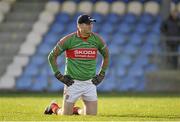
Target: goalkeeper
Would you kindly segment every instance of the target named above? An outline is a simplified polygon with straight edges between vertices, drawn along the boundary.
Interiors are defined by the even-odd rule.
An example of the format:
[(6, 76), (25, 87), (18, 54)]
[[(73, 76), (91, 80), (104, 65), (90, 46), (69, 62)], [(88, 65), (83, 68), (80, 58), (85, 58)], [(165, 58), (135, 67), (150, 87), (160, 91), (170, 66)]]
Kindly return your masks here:
[[(56, 78), (61, 82), (65, 84), (64, 89), (64, 93), (63, 104), (60, 108), (55, 102), (51, 102), (51, 104), (45, 110), (44, 114), (50, 114), (55, 113), (53, 114), (68, 115), (78, 114), (89, 115), (97, 115), (97, 91), (96, 86), (101, 83), (105, 76), (105, 73), (109, 63), (109, 58), (108, 49), (105, 43), (101, 37), (95, 33), (92, 32), (93, 24), (96, 20), (92, 18), (88, 15), (83, 14), (78, 17), (77, 22), (77, 32), (72, 33), (66, 36), (61, 39), (50, 53), (48, 57), (49, 64)], [(66, 58), (65, 72), (64, 76), (59, 70), (56, 61), (58, 56), (62, 54), (65, 51)], [(98, 50), (103, 58), (102, 64), (98, 74), (96, 76), (96, 60)], [(84, 108), (80, 109), (79, 107), (75, 107), (74, 105), (78, 98), (82, 98), (84, 104)]]

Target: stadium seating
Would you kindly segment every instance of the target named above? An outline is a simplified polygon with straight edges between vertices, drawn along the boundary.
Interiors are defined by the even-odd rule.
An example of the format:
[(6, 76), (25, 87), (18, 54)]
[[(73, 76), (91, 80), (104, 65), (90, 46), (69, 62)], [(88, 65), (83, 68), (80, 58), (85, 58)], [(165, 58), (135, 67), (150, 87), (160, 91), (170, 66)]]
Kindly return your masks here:
[(13, 4), (17, 1), (15, 0), (1, 0), (0, 3), (0, 24), (4, 19), (5, 17), (4, 16), (10, 11), (12, 4)]
[[(47, 31), (50, 24), (53, 20), (55, 15), (55, 9), (49, 9), (48, 4), (48, 2), (45, 8), (45, 9), (41, 14), (41, 12), (46, 2), (36, 1), (35, 1), (28, 3), (28, 1), (16, 1), (13, 6), (13, 11), (9, 13), (6, 19), (6, 20), (2, 25), (1, 32), (4, 32), (5, 34), (0, 33), (5, 37), (3, 39), (1, 35), (1, 41), (6, 40), (2, 43), (5, 45), (13, 45), (11, 49), (9, 49), (5, 46), (6, 51), (7, 52), (2, 52), (2, 54), (7, 55), (9, 55), (9, 50), (12, 50), (12, 55), (16, 55), (14, 58), (18, 58), (18, 61), (15, 59), (10, 63), (0, 80), (1, 87), (2, 86), (8, 86), (4, 80), (8, 78), (12, 79), (14, 79), (10, 81), (14, 81), (21, 76), (24, 71), (26, 76), (26, 74), (31, 73), (29, 74), (37, 73), (35, 68), (33, 64), (29, 63), (29, 58), (36, 53), (36, 47), (41, 43), (42, 39), (42, 38)], [(4, 0), (0, 2), (6, 3), (5, 2), (13, 3), (14, 0)], [(0, 12), (8, 9), (0, 9)], [(25, 65), (27, 67), (28, 71), (24, 69)], [(9, 59), (10, 59), (14, 57), (10, 55)], [(3, 7), (7, 7), (3, 3)], [(26, 63), (22, 63), (23, 65), (19, 62), (25, 62)], [(11, 86), (12, 88), (15, 86)], [(6, 62), (3, 63), (6, 64)], [(56, 4), (59, 6), (57, 3)], [(32, 8), (33, 5), (33, 10)], [(11, 42), (14, 41), (13, 43)]]
[[(22, 67), (21, 75), (15, 74), (16, 84), (16, 90), (43, 91), (58, 91), (63, 89), (63, 84), (59, 83), (59, 81), (55, 79), (48, 64), (47, 57), (49, 53), (53, 48), (59, 39), (65, 35), (76, 30), (76, 18), (82, 13), (86, 13), (90, 14), (97, 19), (97, 23), (94, 24), (94, 31), (100, 34), (106, 42), (110, 52), (110, 65), (104, 82), (97, 89), (101, 91), (110, 91), (114, 90), (119, 91), (143, 91), (146, 81), (145, 76), (145, 72), (158, 70), (156, 63), (151, 61), (151, 57), (158, 47), (159, 49), (160, 36), (159, 38), (160, 31), (159, 29), (161, 21), (161, 17), (159, 14), (161, 0), (154, 0), (148, 1), (144, 0), (136, 1), (127, 0), (115, 1), (111, 0), (103, 1), (83, 1), (77, 0), (73, 1), (57, 0), (52, 0), (47, 3), (43, 12), (39, 15), (39, 19), (34, 25), (31, 33), (29, 33), (25, 41), (20, 48), (19, 55), (26, 55), (25, 59), (21, 60), (27, 60)], [(64, 72), (64, 56), (58, 58), (58, 62), (61, 72)], [(100, 67), (101, 61), (103, 59), (99, 59), (97, 63), (97, 67)]]

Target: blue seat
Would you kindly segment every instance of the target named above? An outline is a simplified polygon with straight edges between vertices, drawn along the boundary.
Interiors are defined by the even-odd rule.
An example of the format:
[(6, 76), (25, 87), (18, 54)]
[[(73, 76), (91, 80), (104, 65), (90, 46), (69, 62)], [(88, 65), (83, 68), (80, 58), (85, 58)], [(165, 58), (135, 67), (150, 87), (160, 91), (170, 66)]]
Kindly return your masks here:
[(147, 55), (141, 55), (137, 56), (133, 65), (135, 67), (143, 68), (144, 67), (148, 65), (149, 63), (149, 59)]
[(149, 29), (148, 25), (141, 23), (137, 25), (135, 31), (137, 33), (142, 34), (142, 35), (147, 33)]
[(39, 71), (39, 68), (36, 66), (32, 64), (29, 64), (25, 69), (23, 73), (23, 75), (28, 76), (33, 76), (38, 75)]
[(42, 66), (46, 61), (47, 63), (47, 57), (46, 60), (44, 56), (36, 55), (34, 55), (31, 59), (30, 63), (38, 67), (38, 66)]
[(32, 85), (30, 89), (32, 91), (41, 91), (46, 90), (46, 89), (48, 85), (48, 81), (47, 76), (38, 76), (34, 78), (33, 81)]
[(47, 90), (50, 91), (55, 91), (53, 92), (63, 90), (64, 86), (64, 84), (59, 81), (53, 76), (51, 77), (50, 78), (49, 84)]
[(119, 45), (124, 45), (126, 43), (127, 39), (125, 35), (124, 34), (116, 33), (115, 33), (113, 37), (112, 35), (112, 44)]
[(138, 78), (137, 79), (137, 84), (135, 88), (134, 87), (134, 91), (141, 92), (143, 92), (145, 90), (145, 86), (147, 81), (143, 75), (142, 77)]
[(52, 24), (50, 30), (52, 32), (56, 34), (60, 34), (64, 31), (65, 27), (64, 23), (56, 22)]
[(71, 17), (68, 13), (64, 12), (61, 12), (57, 14), (56, 17), (56, 21), (58, 21), (60, 23), (64, 23), (64, 24), (69, 22), (71, 18)]
[[(42, 66), (41, 70), (39, 72), (40, 75), (55, 76), (54, 75), (48, 63), (46, 63), (46, 64)], [(59, 71), (63, 74), (64, 74), (65, 65), (64, 61), (62, 64), (62, 62), (60, 63), (57, 61)]]
[(112, 77), (110, 78), (111, 77), (106, 77), (106, 79), (104, 79), (102, 83), (99, 85), (97, 89), (99, 90), (97, 91), (108, 92), (109, 92), (115, 89), (116, 84), (114, 83), (115, 81)]
[(109, 59), (110, 57), (109, 66), (110, 69), (114, 69), (116, 65), (115, 63), (116, 61), (115, 62), (116, 58), (114, 58), (118, 56), (116, 55), (111, 55), (111, 53)]
[(110, 55), (116, 55), (120, 53), (121, 51), (121, 49), (118, 45), (112, 44), (109, 46), (109, 51)]
[(144, 69), (141, 67), (137, 65), (133, 65), (135, 66), (130, 67), (128, 73), (129, 76), (139, 78), (137, 77), (142, 77), (144, 74)]
[(161, 24), (163, 20), (161, 15), (156, 15), (155, 18), (156, 23), (157, 23)]
[(131, 44), (132, 43), (130, 43), (126, 45), (123, 52), (128, 55), (131, 55), (132, 56), (137, 54), (138, 50), (136, 46)]
[(155, 19), (154, 16), (149, 13), (145, 13), (141, 15), (140, 20), (141, 18), (140, 22), (144, 24), (147, 24), (148, 25), (153, 23)]
[(137, 33), (135, 33), (131, 35), (129, 39), (130, 43), (136, 46), (140, 46), (144, 40), (144, 36)]
[(43, 66), (39, 74), (42, 75), (50, 76), (54, 76), (53, 72), (52, 72), (50, 67), (49, 64), (47, 64)]
[(129, 23), (121, 23), (121, 24), (118, 28), (118, 32), (119, 32), (123, 34), (128, 34), (132, 32), (134, 28), (134, 26), (132, 25), (127, 24)]
[(31, 88), (32, 82), (31, 77), (27, 76), (21, 76), (21, 77), (17, 79), (16, 84), (16, 89), (19, 90), (29, 90), (30, 86)]
[(135, 78), (130, 76), (126, 76), (128, 77), (125, 77), (121, 79), (119, 79), (118, 85), (116, 85), (117, 92), (118, 91), (131, 91), (136, 88), (138, 80)]
[[(45, 43), (46, 44), (51, 46), (55, 46), (59, 40), (61, 35), (62, 34), (57, 34), (51, 32), (47, 33), (44, 37), (43, 42), (42, 40), (43, 43), (41, 45)], [(39, 47), (40, 47), (40, 46), (39, 45)]]
[[(106, 21), (112, 24), (120, 23), (118, 22), (120, 22), (122, 17), (114, 13), (109, 13), (106, 18), (107, 18)], [(112, 26), (113, 26), (114, 25), (112, 25)]]
[(123, 21), (128, 23), (129, 24), (135, 24), (137, 21), (137, 16), (131, 13), (128, 13), (124, 15), (124, 17)]
[(93, 32), (98, 33), (100, 31), (101, 27), (97, 24), (98, 25), (93, 26)]
[(142, 49), (141, 47), (142, 54), (146, 55), (149, 56), (147, 55), (152, 55), (154, 51), (155, 52), (156, 51), (154, 46), (151, 44), (147, 44), (143, 45)]
[(123, 54), (125, 55), (120, 55), (118, 58), (118, 67), (127, 67), (131, 65), (132, 64), (132, 60), (130, 56), (128, 55)]
[(66, 28), (68, 31), (72, 33), (73, 32), (77, 30), (77, 28), (76, 30), (77, 26), (76, 23), (72, 22), (68, 23), (68, 24)]
[[(49, 76), (49, 73), (47, 73), (51, 71), (50, 66), (48, 69), (48, 64), (46, 63), (47, 64), (43, 65), (39, 73), (40, 76)], [(52, 73), (51, 75), (53, 75)]]
[(105, 22), (102, 26), (101, 30), (99, 31), (105, 32), (103, 33), (109, 34), (113, 32), (115, 27), (116, 26), (114, 26), (109, 22)]
[(102, 32), (102, 31), (98, 33), (106, 43), (108, 46), (111, 42), (110, 35), (105, 33), (106, 32)]
[(117, 69), (115, 73), (116, 73), (117, 77), (120, 77), (121, 78), (126, 76), (127, 72), (127, 68), (123, 67), (125, 66), (119, 66), (119, 65), (115, 67)]
[(51, 45), (49, 45), (45, 43), (44, 43), (40, 45), (37, 50), (37, 53), (41, 55), (46, 55), (50, 53), (50, 52), (53, 48), (53, 46)]
[[(50, 76), (54, 76), (54, 75), (48, 63), (46, 63), (42, 66), (41, 67), (41, 68), (39, 72), (39, 75), (45, 75)], [(58, 67), (61, 73), (64, 73), (65, 63), (64, 59), (65, 61), (65, 59), (63, 55), (62, 55), (58, 57), (57, 60)]]
[(151, 30), (152, 32), (160, 35), (160, 31), (161, 33), (160, 28), (160, 24), (159, 23), (155, 23), (152, 27)]
[(76, 31), (76, 28), (74, 28), (68, 27), (66, 31), (66, 35), (72, 33)]

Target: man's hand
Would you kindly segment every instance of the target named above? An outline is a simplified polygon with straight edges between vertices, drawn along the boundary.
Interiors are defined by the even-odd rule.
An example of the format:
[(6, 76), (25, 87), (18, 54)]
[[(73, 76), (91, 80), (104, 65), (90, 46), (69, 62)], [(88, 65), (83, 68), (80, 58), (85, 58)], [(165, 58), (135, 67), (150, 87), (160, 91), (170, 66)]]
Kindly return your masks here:
[(70, 86), (74, 83), (73, 78), (72, 80), (71, 76), (67, 75), (63, 75), (59, 72), (58, 71), (55, 75), (56, 78), (60, 81), (65, 84), (69, 87)]
[(93, 77), (92, 79), (92, 83), (97, 86), (97, 85), (101, 83), (105, 76), (105, 74), (106, 73), (102, 72), (100, 74)]

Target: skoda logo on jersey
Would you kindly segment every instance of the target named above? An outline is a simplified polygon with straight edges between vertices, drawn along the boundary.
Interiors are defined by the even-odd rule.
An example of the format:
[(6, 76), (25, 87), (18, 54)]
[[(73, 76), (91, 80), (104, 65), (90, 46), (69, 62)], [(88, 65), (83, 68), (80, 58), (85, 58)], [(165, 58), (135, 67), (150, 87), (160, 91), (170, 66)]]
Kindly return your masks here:
[(70, 58), (74, 58), (73, 59), (75, 58), (86, 59), (96, 59), (97, 55), (97, 49), (95, 48), (77, 48), (79, 49), (74, 49), (66, 50), (66, 57)]
[(75, 51), (75, 55), (80, 54), (96, 54), (96, 51), (90, 50), (75, 50), (74, 53)]

